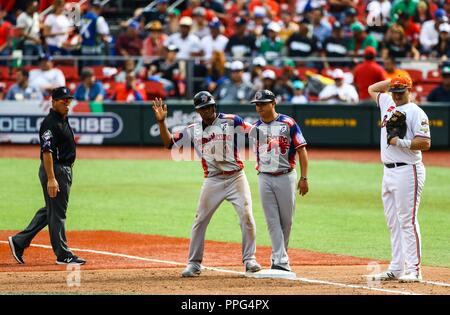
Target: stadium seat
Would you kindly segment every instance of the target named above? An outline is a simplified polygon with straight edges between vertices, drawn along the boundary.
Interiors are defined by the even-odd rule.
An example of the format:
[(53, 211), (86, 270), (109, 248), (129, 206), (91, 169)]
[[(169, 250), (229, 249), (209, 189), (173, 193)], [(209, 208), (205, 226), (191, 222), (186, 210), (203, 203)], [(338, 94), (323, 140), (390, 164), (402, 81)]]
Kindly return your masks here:
[(164, 98), (166, 96), (166, 92), (162, 83), (161, 82), (153, 81), (146, 81), (145, 84), (145, 91), (147, 92), (147, 96), (148, 100), (152, 100), (156, 98), (156, 97), (160, 98)]
[(428, 71), (426, 77), (426, 82), (429, 83), (441, 83), (442, 81), (442, 75), (440, 70), (430, 70), (432, 71)]
[(63, 65), (62, 65), (55, 67), (61, 70), (64, 73), (66, 80), (71, 80), (75, 81), (79, 80), (78, 68), (75, 66)]
[(413, 86), (413, 91), (416, 95), (416, 100), (421, 102), (426, 101), (427, 96), (429, 95), (432, 90), (436, 88), (436, 87), (440, 85), (436, 83), (421, 83)]
[(7, 79), (11, 78), (10, 72), (10, 68), (6, 66), (0, 66), (0, 80), (9, 80)]
[(422, 70), (412, 69), (402, 69), (409, 73), (410, 76), (414, 83), (422, 82), (423, 80), (423, 75)]

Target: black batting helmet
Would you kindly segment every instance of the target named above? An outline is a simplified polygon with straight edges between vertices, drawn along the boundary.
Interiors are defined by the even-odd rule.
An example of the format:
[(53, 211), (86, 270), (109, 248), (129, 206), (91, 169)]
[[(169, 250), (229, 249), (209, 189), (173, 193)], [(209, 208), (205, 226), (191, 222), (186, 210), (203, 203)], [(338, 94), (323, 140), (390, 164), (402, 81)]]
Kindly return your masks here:
[(276, 100), (276, 96), (275, 95), (272, 91), (265, 89), (264, 90), (260, 90), (256, 92), (254, 97), (251, 103), (268, 103)]
[(215, 105), (216, 103), (213, 97), (210, 92), (206, 91), (199, 91), (194, 97), (194, 105), (195, 109), (197, 109), (208, 106)]

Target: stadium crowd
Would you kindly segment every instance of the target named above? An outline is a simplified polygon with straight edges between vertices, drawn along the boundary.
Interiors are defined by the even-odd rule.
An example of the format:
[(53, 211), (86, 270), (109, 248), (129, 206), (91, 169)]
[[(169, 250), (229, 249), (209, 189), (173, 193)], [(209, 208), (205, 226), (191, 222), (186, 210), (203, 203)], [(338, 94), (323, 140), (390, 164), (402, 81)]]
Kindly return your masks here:
[[(271, 89), (281, 101), (299, 104), (315, 101), (353, 104), (370, 99), (366, 88), (374, 82), (400, 75), (410, 75), (415, 84), (415, 95), (419, 101), (450, 102), (450, 0), (421, 1), (417, 0), (294, 0), (290, 1), (256, 0), (186, 0), (175, 6), (171, 5), (176, 1), (161, 0), (149, 1), (150, 6), (136, 9), (133, 15), (119, 23), (117, 32), (113, 33), (103, 13), (104, 5), (110, 6), (114, 1), (81, 1), (80, 19), (67, 13), (76, 1), (50, 0), (40, 2), (33, 0), (0, 0), (0, 68), (0, 100), (47, 99), (52, 88), (67, 84), (74, 92), (77, 100), (88, 101), (114, 100), (124, 102), (144, 101), (159, 96), (171, 98), (186, 98), (189, 84), (193, 84), (192, 93), (206, 88), (221, 101), (248, 103), (254, 91), (263, 88)], [(403, 67), (406, 59), (417, 64), (424, 61), (437, 64), (435, 69), (428, 70)], [(53, 9), (46, 14), (41, 11), (50, 5)]]

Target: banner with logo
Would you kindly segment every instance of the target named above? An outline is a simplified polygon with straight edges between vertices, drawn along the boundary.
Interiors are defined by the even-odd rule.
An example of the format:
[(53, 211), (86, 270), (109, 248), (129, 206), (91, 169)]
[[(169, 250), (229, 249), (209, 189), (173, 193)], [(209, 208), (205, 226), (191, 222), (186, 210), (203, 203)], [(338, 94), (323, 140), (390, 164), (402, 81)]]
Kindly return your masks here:
[[(103, 144), (106, 140), (116, 138), (123, 133), (124, 125), (122, 117), (118, 113), (105, 111), (103, 105), (99, 103), (74, 102), (70, 109), (69, 116), (69, 122), (74, 131), (75, 137), (78, 144)], [(39, 129), (43, 120), (47, 115), (51, 107), (51, 103), (47, 101), (40, 102), (36, 101), (18, 102), (0, 102), (0, 142), (15, 143), (39, 143)]]

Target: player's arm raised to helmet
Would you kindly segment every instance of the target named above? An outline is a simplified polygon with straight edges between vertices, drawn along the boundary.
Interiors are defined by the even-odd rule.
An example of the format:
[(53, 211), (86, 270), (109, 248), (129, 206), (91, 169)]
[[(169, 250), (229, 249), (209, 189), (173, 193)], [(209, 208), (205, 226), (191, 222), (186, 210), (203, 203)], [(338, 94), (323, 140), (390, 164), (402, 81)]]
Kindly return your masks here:
[(172, 141), (172, 135), (169, 130), (166, 124), (165, 120), (167, 116), (167, 106), (163, 101), (161, 98), (156, 98), (154, 99), (152, 108), (154, 112), (160, 131), (160, 134), (164, 144), (164, 147), (169, 148), (170, 148)]
[(377, 102), (377, 98), (379, 93), (384, 93), (388, 91), (389, 89), (390, 80), (384, 80), (386, 81), (381, 81), (373, 84), (369, 86), (368, 91), (369, 94), (374, 101)]

